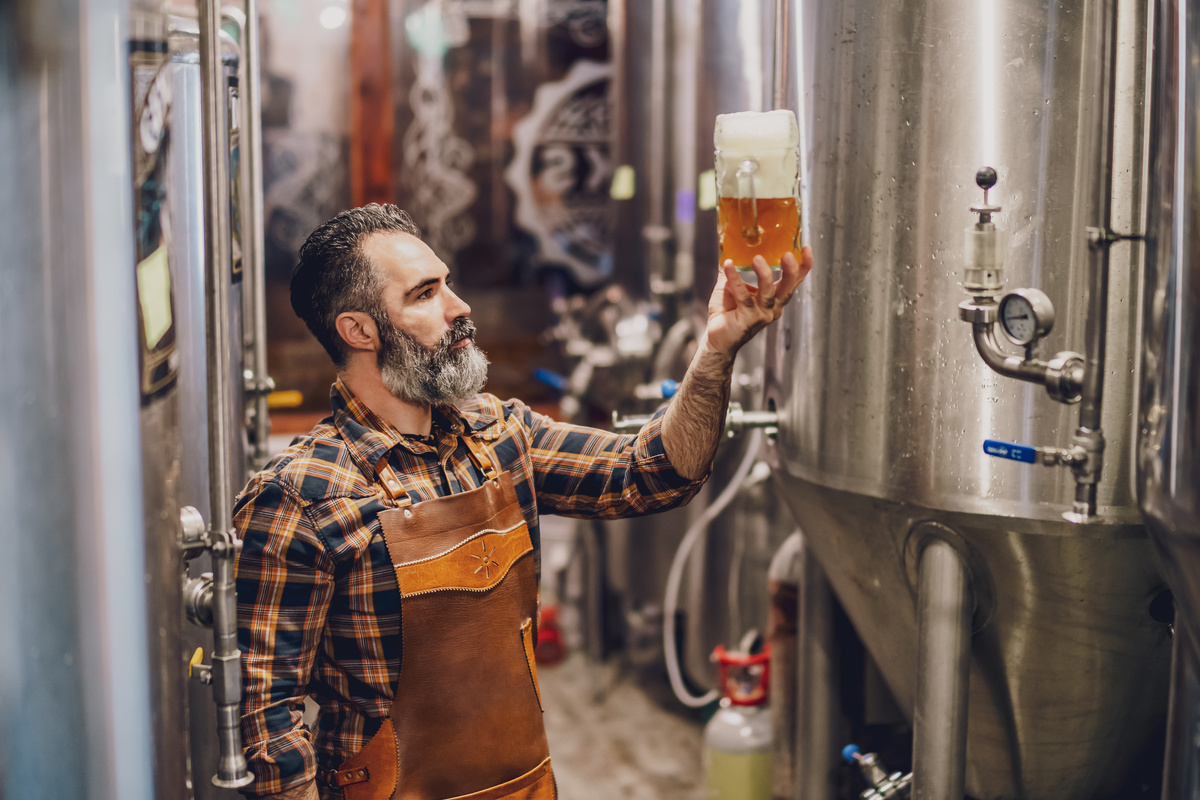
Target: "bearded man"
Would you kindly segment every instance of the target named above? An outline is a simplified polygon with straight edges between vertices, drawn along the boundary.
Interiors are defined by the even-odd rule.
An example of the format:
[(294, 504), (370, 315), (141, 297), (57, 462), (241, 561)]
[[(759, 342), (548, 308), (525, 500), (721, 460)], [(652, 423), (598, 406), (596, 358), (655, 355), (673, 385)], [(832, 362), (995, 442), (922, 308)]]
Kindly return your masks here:
[[(542, 719), (535, 660), (540, 513), (607, 519), (665, 510), (690, 500), (710, 470), (726, 414), (734, 355), (762, 327), (777, 318), (812, 264), (806, 249), (803, 268), (788, 254), (776, 284), (761, 257), (754, 266), (760, 289), (749, 287), (727, 263), (710, 300), (708, 324), (675, 398), (634, 437), (557, 422), (519, 402), (482, 394), (488, 361), (475, 344), (469, 306), (452, 290), (448, 268), (421, 239), (409, 216), (395, 206), (374, 204), (344, 212), (315, 230), (301, 249), (291, 288), (292, 306), (334, 360), (338, 377), (331, 390), (332, 414), (255, 475), (236, 503), (235, 524), (243, 540), (237, 575), (239, 635), (244, 671), (242, 726), (247, 758), (256, 780), (245, 792), (272, 798), (366, 800), (552, 800), (556, 795)], [(315, 733), (302, 724), (302, 701), (310, 694), (320, 706)]]

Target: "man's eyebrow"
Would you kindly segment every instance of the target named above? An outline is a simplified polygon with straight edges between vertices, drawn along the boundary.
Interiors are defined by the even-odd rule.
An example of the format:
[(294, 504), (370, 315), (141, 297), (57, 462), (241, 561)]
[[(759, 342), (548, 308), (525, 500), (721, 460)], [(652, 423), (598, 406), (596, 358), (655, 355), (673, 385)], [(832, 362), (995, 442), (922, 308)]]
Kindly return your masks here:
[(432, 277), (424, 280), (415, 285), (415, 286), (406, 292), (406, 297), (417, 293), (426, 287), (432, 285), (439, 283), (442, 279), (439, 277)]

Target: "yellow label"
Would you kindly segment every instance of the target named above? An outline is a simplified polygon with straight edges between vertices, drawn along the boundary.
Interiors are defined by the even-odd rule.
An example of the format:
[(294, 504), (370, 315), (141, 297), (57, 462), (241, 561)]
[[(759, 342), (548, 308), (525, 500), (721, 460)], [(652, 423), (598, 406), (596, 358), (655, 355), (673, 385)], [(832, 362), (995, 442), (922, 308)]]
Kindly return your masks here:
[(699, 210), (711, 210), (715, 208), (717, 204), (716, 179), (715, 171), (711, 169), (705, 171), (700, 174), (698, 180), (697, 203)]
[(152, 350), (172, 326), (172, 313), (170, 291), (170, 277), (166, 246), (161, 246), (137, 265), (137, 279), (139, 302), (141, 307), (143, 326), (147, 347)]
[(634, 168), (630, 165), (619, 165), (614, 172), (610, 190), (611, 198), (617, 200), (629, 200), (635, 195), (636, 177)]

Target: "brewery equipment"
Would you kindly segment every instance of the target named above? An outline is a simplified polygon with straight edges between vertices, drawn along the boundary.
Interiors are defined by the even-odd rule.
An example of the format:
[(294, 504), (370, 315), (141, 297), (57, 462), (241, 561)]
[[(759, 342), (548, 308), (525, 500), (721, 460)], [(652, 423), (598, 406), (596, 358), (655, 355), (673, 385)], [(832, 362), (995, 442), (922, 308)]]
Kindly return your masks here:
[(1200, 257), (1194, 237), (1200, 205), (1200, 184), (1196, 176), (1197, 103), (1200, 99), (1200, 66), (1194, 56), (1200, 43), (1200, 20), (1188, 3), (1160, 0), (1154, 3), (1154, 56), (1152, 70), (1152, 116), (1149, 143), (1151, 157), (1144, 282), (1140, 307), (1141, 357), (1136, 476), (1138, 498), (1177, 602), (1167, 761), (1164, 777), (1163, 800), (1182, 800), (1200, 793), (1200, 751), (1197, 746), (1200, 723), (1200, 588), (1197, 578), (1200, 531), (1200, 353), (1196, 346), (1200, 338)]
[[(1151, 733), (1163, 723), (1170, 629), (1149, 611), (1165, 587), (1130, 488), (1133, 318), (1140, 250), (1127, 244), (1110, 253), (1107, 314), (1096, 314), (1088, 227), (1136, 232), (1143, 176), (1141, 138), (1146, 19), (1136, 4), (1003, 2), (972, 5), (931, 0), (803, 3), (787, 33), (796, 50), (777, 82), (800, 115), (806, 148), (805, 235), (817, 265), (787, 311), (768, 357), (768, 397), (779, 415), (779, 433), (771, 450), (785, 498), (851, 620), (906, 715), (914, 721), (913, 796), (1078, 800), (1133, 796), (1158, 771)], [(1012, 285), (1038, 287), (1056, 306), (1052, 329), (1045, 318), (1031, 333), (1009, 324), (1018, 339), (1040, 333), (1047, 352), (1067, 351), (1066, 342), (1087, 342), (1087, 371), (1105, 379), (1103, 408), (1096, 402), (1085, 425), (1076, 425), (1068, 407), (995, 375), (956, 320), (963, 260), (961, 209), (980, 203), (971, 175), (984, 163), (995, 168), (1006, 190), (1002, 211), (995, 212)], [(1085, 474), (1080, 495), (1071, 474), (1042, 472), (983, 452), (985, 439), (1050, 442), (1079, 427), (1104, 431), (1104, 481)], [(1021, 303), (1043, 315), (1047, 309), (1034, 292), (1013, 299), (1011, 323), (1019, 323)], [(1067, 522), (1059, 513), (1086, 502), (1087, 521)], [(1107, 151), (1113, 183), (1097, 167), (1096, 153)], [(1107, 105), (1108, 69), (1122, 78)], [(1095, 351), (1094, 326), (1100, 326), (1107, 346)], [(1098, 223), (1109, 200), (1112, 224)]]

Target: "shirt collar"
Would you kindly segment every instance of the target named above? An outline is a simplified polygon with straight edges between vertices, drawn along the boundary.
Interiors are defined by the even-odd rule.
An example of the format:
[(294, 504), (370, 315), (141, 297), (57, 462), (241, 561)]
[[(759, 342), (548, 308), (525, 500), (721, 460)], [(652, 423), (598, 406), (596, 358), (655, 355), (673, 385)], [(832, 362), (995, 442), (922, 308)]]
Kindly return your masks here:
[(455, 406), (435, 407), (432, 411), (432, 424), (430, 436), (421, 436), (402, 433), (392, 424), (375, 413), (338, 378), (332, 386), (330, 394), (334, 423), (346, 444), (355, 456), (374, 470), (380, 459), (398, 445), (416, 454), (435, 452), (437, 441), (445, 435), (457, 436), (468, 435), (486, 440), (495, 439), (499, 434), (498, 418), (473, 401), (464, 408)]

